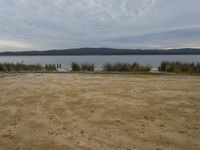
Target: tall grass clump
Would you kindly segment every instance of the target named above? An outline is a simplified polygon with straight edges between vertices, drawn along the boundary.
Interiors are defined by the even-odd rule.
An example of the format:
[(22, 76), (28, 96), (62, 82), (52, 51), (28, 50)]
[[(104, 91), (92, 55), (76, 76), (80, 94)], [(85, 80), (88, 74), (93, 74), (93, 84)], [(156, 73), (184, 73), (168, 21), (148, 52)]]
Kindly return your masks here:
[[(24, 65), (24, 70), (27, 71), (39, 71), (43, 70), (43, 67), (39, 64), (33, 65), (35, 64), (32, 64), (28, 65)], [(20, 71), (20, 70), (21, 69), (17, 70)]]
[(73, 62), (72, 65), (72, 71), (94, 71), (95, 69), (95, 68), (94, 64), (90, 64), (84, 63), (85, 64), (80, 64)]
[(94, 64), (88, 64), (84, 63), (86, 64), (81, 64), (81, 71), (94, 71), (95, 69)]
[(131, 71), (131, 66), (129, 64), (123, 63), (118, 63), (112, 64), (108, 63), (103, 66), (104, 71), (113, 71), (122, 72), (126, 72)]
[(0, 71), (3, 72), (13, 72), (28, 71), (38, 72), (41, 71), (56, 71), (56, 66), (54, 65), (45, 65), (45, 67), (41, 66), (43, 65), (37, 64), (29, 64), (15, 63), (17, 64), (11, 63), (0, 63)]
[(45, 66), (45, 70), (50, 71), (56, 71), (56, 65), (54, 64), (46, 64)]
[(103, 68), (104, 71), (108, 71), (119, 72), (149, 72), (151, 70), (151, 66), (144, 66), (140, 65), (137, 63), (130, 64), (126, 63), (118, 63), (112, 64), (108, 63), (104, 65)]
[(80, 71), (81, 69), (80, 65), (74, 62), (72, 62), (71, 67), (72, 67), (72, 71)]
[(169, 62), (165, 61), (161, 63), (159, 69), (159, 70), (164, 72), (179, 73), (200, 73), (200, 63), (182, 63), (177, 61), (175, 62)]
[(95, 69), (95, 68), (94, 64), (90, 64), (84, 63), (85, 64), (80, 64), (73, 62), (71, 68), (72, 66), (72, 71), (94, 71)]
[(19, 63), (16, 64), (12, 63), (0, 63), (0, 71), (4, 72), (8, 72), (21, 71), (39, 71), (43, 70), (43, 68), (40, 64), (32, 65), (27, 65)]

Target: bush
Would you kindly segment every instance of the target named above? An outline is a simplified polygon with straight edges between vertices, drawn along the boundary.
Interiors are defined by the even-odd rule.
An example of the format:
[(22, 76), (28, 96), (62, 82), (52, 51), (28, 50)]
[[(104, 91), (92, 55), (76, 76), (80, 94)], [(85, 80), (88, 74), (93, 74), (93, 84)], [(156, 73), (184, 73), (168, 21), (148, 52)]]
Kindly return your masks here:
[(95, 69), (93, 64), (81, 64), (81, 71), (94, 71), (94, 69)]
[(147, 72), (151, 71), (151, 68), (153, 67), (149, 66), (140, 66), (140, 70), (138, 71), (143, 72)]
[(46, 70), (49, 71), (56, 71), (56, 67), (54, 63), (53, 65), (51, 64), (46, 64), (45, 67)]
[(200, 73), (200, 65), (198, 62), (197, 64), (193, 63), (189, 63), (173, 62), (168, 62), (164, 61), (166, 62), (162, 62), (159, 68), (160, 71), (162, 71), (176, 73)]
[(80, 65), (76, 63), (72, 62), (72, 71), (80, 71), (81, 69)]
[(131, 65), (130, 64), (122, 63), (118, 63), (112, 64), (108, 63), (103, 66), (104, 71), (114, 71), (123, 72), (127, 72), (131, 70)]
[(147, 72), (151, 70), (151, 67), (149, 66), (141, 66), (137, 63), (133, 63), (132, 65), (127, 63), (118, 63), (112, 64), (108, 63), (103, 66), (104, 71), (124, 72)]
[(5, 72), (10, 72), (14, 71), (12, 72), (17, 71), (17, 72), (22, 71), (43, 71), (48, 70), (52, 71), (56, 70), (56, 69), (55, 65), (45, 65), (45, 67), (43, 67), (39, 64), (33, 64), (27, 65), (29, 64), (16, 63), (18, 64), (10, 63), (0, 63), (0, 71)]
[(160, 66), (159, 69), (161, 71), (166, 71), (166, 68), (168, 64), (169, 66), (169, 62), (165, 61), (163, 61)]
[(95, 69), (95, 68), (94, 64), (86, 64), (88, 63), (82, 64), (78, 64), (73, 62), (72, 65), (72, 71), (94, 71)]

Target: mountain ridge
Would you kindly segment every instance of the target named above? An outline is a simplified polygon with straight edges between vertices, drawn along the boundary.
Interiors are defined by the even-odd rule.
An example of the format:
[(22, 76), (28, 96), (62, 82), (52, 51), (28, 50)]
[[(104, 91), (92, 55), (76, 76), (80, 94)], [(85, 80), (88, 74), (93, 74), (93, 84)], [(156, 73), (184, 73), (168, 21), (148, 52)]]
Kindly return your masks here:
[(30, 56), (37, 55), (41, 56), (48, 55), (196, 55), (200, 54), (200, 49), (190, 48), (171, 49), (166, 50), (156, 49), (125, 49), (107, 48), (76, 48), (72, 49), (55, 49), (40, 51), (24, 51), (14, 52), (10, 51), (4, 52), (0, 52), (0, 56)]

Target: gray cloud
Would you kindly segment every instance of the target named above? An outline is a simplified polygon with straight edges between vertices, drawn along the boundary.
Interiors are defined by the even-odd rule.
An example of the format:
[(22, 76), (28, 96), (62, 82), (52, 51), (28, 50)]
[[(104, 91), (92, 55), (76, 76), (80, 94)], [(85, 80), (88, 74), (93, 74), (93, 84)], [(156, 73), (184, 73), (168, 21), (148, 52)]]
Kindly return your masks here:
[(200, 28), (200, 10), (198, 7), (200, 4), (200, 0), (174, 0), (172, 1), (166, 0), (99, 0), (34, 0), (30, 1), (24, 0), (0, 0), (0, 51), (11, 50), (23, 50), (59, 48), (90, 47), (105, 47), (128, 48), (157, 48), (180, 47), (190, 46), (191, 47), (199, 47), (200, 38), (199, 34)]

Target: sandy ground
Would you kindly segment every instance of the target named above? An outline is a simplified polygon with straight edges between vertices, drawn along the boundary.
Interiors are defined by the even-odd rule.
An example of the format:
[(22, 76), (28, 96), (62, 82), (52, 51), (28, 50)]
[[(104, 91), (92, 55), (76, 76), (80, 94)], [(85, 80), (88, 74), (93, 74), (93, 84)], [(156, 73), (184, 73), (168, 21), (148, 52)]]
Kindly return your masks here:
[(22, 74), (14, 76), (0, 75), (0, 150), (97, 150), (192, 150), (196, 150), (200, 149), (200, 77), (196, 76), (160, 76), (138, 75), (101, 75), (67, 74)]

